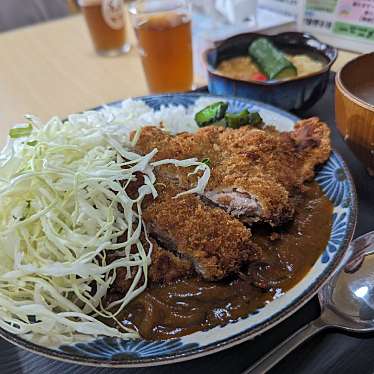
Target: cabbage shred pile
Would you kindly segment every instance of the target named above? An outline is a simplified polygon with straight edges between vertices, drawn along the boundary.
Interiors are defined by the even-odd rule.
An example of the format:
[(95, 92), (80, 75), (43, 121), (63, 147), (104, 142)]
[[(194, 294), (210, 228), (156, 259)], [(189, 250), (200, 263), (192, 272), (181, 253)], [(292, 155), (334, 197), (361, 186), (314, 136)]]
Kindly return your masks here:
[[(103, 111), (72, 115), (65, 123), (55, 117), (44, 125), (37, 117), (27, 116), (27, 125), (11, 129), (10, 138), (0, 157), (0, 326), (6, 330), (42, 344), (61, 344), (103, 335), (129, 339), (138, 337), (137, 333), (121, 325), (116, 317), (125, 306), (146, 288), (148, 268), (151, 262), (152, 245), (148, 239), (142, 216), (142, 202), (145, 196), (157, 197), (155, 171), (159, 165), (169, 163), (182, 167), (195, 167), (194, 173), (199, 175), (196, 187), (184, 193), (201, 193), (208, 182), (210, 170), (207, 165), (194, 159), (152, 161), (157, 149), (143, 156), (135, 153), (132, 149), (139, 133), (130, 141), (128, 128)], [(133, 283), (124, 297), (104, 308), (103, 299), (116, 277), (116, 268), (125, 267)], [(144, 177), (144, 184), (139, 187), (137, 197), (131, 199), (125, 190), (140, 171)], [(112, 262), (106, 260), (109, 251), (121, 251), (122, 257)], [(118, 322), (118, 328), (111, 327), (101, 321), (112, 318)], [(141, 236), (146, 238), (147, 246), (140, 241)]]

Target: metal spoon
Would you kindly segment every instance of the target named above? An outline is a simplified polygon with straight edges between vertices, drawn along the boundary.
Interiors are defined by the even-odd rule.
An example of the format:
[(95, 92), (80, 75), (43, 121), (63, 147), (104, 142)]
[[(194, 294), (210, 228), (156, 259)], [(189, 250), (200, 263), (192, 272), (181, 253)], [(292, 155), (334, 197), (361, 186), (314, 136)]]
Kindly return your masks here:
[(311, 322), (296, 332), (277, 347), (270, 352), (243, 373), (260, 374), (266, 373), (289, 353), (306, 340), (321, 330), (332, 327), (352, 332), (365, 332), (374, 331), (374, 231), (362, 236), (351, 242), (347, 255), (349, 259), (347, 263), (338, 269), (328, 283), (322, 287), (318, 294), (319, 301), (321, 306), (321, 314), (319, 318)]

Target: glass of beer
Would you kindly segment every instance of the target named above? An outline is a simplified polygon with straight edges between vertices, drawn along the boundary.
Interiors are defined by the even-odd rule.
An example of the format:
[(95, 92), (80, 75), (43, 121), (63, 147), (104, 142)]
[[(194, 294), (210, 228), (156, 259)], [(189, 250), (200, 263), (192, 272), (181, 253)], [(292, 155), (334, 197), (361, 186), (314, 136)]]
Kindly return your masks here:
[(193, 65), (192, 48), (191, 25), (191, 9), (188, 0), (136, 0), (129, 4), (129, 12), (136, 34), (144, 71), (149, 88), (152, 93), (173, 92), (190, 90), (193, 82)]
[(99, 55), (108, 56), (117, 56), (121, 54), (126, 53), (130, 50), (130, 45), (126, 42), (126, 38), (124, 16), (124, 9), (123, 0), (79, 0), (79, 4), (81, 7), (96, 51)]

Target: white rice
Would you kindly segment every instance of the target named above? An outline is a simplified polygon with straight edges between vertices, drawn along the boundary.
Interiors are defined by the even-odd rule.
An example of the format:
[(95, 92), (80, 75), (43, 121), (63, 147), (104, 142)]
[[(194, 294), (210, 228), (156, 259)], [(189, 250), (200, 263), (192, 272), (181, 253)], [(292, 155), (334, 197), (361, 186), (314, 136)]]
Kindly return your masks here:
[(181, 105), (175, 106), (173, 105), (163, 106), (158, 110), (154, 110), (149, 106), (140, 100), (127, 99), (117, 106), (105, 106), (100, 112), (114, 125), (123, 125), (126, 132), (130, 132), (139, 128), (150, 125), (158, 125), (162, 124), (165, 129), (172, 134), (184, 132), (195, 132), (198, 128), (193, 116), (199, 111), (208, 105), (217, 101), (216, 99), (204, 97), (198, 99), (193, 106), (187, 108)]

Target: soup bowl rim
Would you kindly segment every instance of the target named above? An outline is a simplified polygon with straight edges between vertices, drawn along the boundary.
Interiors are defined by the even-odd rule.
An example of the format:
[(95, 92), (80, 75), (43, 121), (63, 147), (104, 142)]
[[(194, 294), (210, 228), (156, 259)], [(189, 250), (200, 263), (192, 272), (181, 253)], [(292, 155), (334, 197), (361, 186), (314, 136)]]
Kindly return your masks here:
[(369, 55), (373, 55), (373, 59), (374, 57), (374, 52), (371, 52), (371, 53), (359, 55), (345, 64), (337, 73), (335, 79), (336, 86), (339, 90), (345, 97), (359, 106), (370, 111), (374, 112), (374, 105), (369, 103), (360, 97), (351, 92), (344, 83), (343, 78), (342, 80), (342, 75), (349, 65), (350, 66), (356, 62), (360, 59)]
[[(319, 76), (329, 71), (336, 60), (338, 53), (337, 49), (330, 45), (319, 40), (309, 33), (293, 32), (286, 32), (270, 35), (253, 32), (249, 32), (247, 33), (242, 33), (220, 41), (216, 42), (214, 47), (209, 48), (204, 51), (202, 55), (203, 57), (203, 61), (209, 74), (226, 79), (227, 80), (235, 82), (240, 82), (246, 84), (250, 84), (262, 86), (274, 86), (290, 84), (296, 81), (303, 81), (313, 77)], [(217, 70), (208, 61), (208, 55), (219, 48), (223, 43), (227, 43), (245, 35), (251, 36), (264, 37), (271, 40), (280, 36), (296, 36), (303, 37), (306, 39), (313, 40), (329, 48), (333, 51), (333, 58), (329, 57), (321, 51), (309, 45), (305, 49), (314, 50), (321, 55), (323, 55), (328, 61), (322, 68), (316, 71), (290, 79), (272, 80), (262, 81), (249, 79), (245, 80), (231, 77), (217, 72)]]

